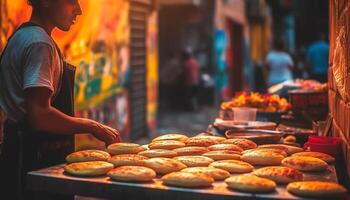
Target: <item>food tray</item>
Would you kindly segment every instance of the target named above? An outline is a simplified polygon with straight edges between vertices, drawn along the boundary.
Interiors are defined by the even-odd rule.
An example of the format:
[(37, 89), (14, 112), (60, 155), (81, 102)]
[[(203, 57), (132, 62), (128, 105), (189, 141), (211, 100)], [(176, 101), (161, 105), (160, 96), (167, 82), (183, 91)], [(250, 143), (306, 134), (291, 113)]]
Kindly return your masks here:
[[(112, 181), (106, 176), (92, 177), (94, 178), (74, 177), (64, 173), (63, 164), (27, 173), (27, 187), (32, 190), (63, 194), (70, 194), (95, 197), (113, 199), (126, 199), (130, 200), (135, 199), (147, 200), (145, 199), (160, 200), (185, 200), (190, 199), (213, 200), (251, 199), (284, 199), (305, 199), (293, 195), (287, 192), (285, 185), (279, 185), (276, 190), (276, 192), (265, 194), (242, 193), (228, 189), (223, 181), (218, 181), (214, 182), (212, 187), (195, 189), (189, 188), (170, 187), (163, 185), (159, 176), (152, 181), (154, 182), (142, 183), (118, 182)], [(319, 180), (337, 182), (336, 174), (334, 166), (329, 166), (326, 172), (318, 173), (304, 173), (304, 180)]]

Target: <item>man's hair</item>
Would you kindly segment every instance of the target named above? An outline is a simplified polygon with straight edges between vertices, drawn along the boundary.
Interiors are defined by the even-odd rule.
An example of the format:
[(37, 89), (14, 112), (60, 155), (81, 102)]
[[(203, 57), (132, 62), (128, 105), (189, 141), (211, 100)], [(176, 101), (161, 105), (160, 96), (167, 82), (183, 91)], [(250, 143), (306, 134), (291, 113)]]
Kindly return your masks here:
[(275, 40), (274, 43), (274, 48), (278, 50), (283, 50), (285, 47), (285, 43), (283, 39), (281, 38), (279, 38)]

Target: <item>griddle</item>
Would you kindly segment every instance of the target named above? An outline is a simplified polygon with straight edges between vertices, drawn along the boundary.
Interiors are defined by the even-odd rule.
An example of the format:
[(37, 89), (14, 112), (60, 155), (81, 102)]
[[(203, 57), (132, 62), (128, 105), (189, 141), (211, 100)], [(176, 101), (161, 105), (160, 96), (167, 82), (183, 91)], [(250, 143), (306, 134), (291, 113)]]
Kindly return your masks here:
[[(66, 174), (63, 168), (64, 164), (30, 172), (27, 175), (27, 187), (32, 190), (62, 194), (70, 194), (95, 197), (112, 199), (145, 200), (151, 199), (154, 200), (209, 200), (222, 200), (245, 199), (263, 199), (261, 200), (274, 199), (283, 200), (287, 199), (300, 200), (305, 198), (298, 197), (291, 194), (286, 190), (286, 185), (278, 185), (276, 191), (272, 193), (261, 194), (245, 193), (228, 189), (223, 181), (218, 181), (214, 182), (212, 187), (206, 188), (189, 188), (171, 187), (163, 185), (159, 177), (153, 179), (153, 182), (142, 183), (122, 182), (113, 181), (107, 176), (92, 177), (88, 178), (84, 177), (77, 177)], [(329, 166), (325, 172), (313, 173), (304, 173), (304, 180), (315, 180), (337, 182), (336, 172), (334, 166)], [(238, 175), (239, 174), (234, 174), (231, 176)]]

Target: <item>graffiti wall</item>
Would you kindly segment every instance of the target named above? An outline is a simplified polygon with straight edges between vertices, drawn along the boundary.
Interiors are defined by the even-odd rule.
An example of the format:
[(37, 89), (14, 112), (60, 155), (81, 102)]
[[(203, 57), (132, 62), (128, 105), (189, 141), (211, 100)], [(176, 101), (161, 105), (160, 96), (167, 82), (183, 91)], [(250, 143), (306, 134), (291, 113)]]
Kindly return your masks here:
[[(62, 32), (58, 30), (54, 30), (53, 37), (69, 62), (77, 66), (76, 82), (75, 87), (75, 101), (76, 115), (78, 116), (91, 118), (109, 125), (116, 128), (122, 132), (123, 137), (127, 138), (130, 129), (129, 124), (129, 113), (128, 92), (127, 87), (129, 79), (129, 39), (130, 31), (128, 18), (129, 14), (129, 2), (126, 0), (80, 0), (83, 13), (77, 20), (69, 32)], [(148, 97), (148, 103), (147, 107), (148, 113), (147, 119), (150, 127), (155, 127), (156, 121), (157, 87), (158, 82), (157, 77), (158, 58), (157, 49), (157, 13), (155, 12), (149, 16), (148, 25), (149, 23), (147, 38), (147, 77)], [(31, 7), (27, 5), (27, 0), (0, 0), (1, 4), (1, 35), (0, 50), (2, 50), (5, 44), (7, 39), (16, 28), (23, 22), (29, 19), (31, 11)], [(85, 148), (91, 144), (102, 145), (91, 136), (81, 136), (80, 134), (77, 148)]]
[(147, 100), (147, 121), (149, 128), (149, 130), (156, 130), (157, 126), (157, 114), (158, 92), (158, 28), (157, 24), (158, 18), (158, 13), (154, 10), (149, 16), (147, 24), (148, 24), (147, 33), (146, 43), (147, 47)]

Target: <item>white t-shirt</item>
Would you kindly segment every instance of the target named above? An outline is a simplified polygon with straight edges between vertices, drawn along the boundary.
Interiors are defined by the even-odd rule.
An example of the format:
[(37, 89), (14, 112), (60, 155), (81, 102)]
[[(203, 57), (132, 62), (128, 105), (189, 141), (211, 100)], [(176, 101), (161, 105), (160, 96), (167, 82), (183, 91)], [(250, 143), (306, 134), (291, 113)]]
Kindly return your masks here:
[(283, 82), (292, 79), (292, 73), (288, 66), (294, 66), (292, 58), (287, 53), (283, 52), (276, 51), (272, 51), (270, 52), (269, 52), (266, 58), (266, 62), (269, 66), (270, 68), (268, 78), (268, 84), (269, 86)]
[(25, 118), (26, 110), (24, 104), (24, 90), (31, 87), (45, 87), (49, 89), (53, 92), (52, 95), (55, 95), (58, 90), (60, 78), (63, 71), (63, 64), (56, 49), (55, 44), (51, 37), (41, 27), (35, 26), (29, 26), (18, 30), (9, 42), (0, 64), (0, 108), (7, 114), (7, 118), (12, 122), (18, 122)]

